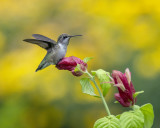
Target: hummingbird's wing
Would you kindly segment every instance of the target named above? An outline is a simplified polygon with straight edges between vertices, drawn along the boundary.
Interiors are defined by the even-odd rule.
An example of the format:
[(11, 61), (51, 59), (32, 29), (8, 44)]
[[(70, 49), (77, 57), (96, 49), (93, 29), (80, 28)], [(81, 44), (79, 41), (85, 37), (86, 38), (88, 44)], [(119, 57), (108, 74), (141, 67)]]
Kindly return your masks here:
[(38, 34), (33, 34), (32, 36), (36, 39), (44, 41), (50, 42), (54, 44), (57, 42), (45, 36)]
[(54, 43), (46, 41), (35, 39), (25, 39), (22, 41), (25, 41), (31, 43), (36, 44), (41, 47), (47, 50), (52, 47), (54, 47), (55, 44), (56, 46), (56, 43), (52, 44)]

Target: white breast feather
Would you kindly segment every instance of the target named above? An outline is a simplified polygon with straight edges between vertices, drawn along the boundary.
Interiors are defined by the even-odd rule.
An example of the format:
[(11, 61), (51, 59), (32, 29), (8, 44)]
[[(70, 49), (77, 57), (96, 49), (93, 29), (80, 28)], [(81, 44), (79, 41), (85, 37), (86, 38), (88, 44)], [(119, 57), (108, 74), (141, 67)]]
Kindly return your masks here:
[(64, 57), (66, 53), (66, 50), (64, 45), (60, 44), (59, 43), (60, 50), (59, 48), (59, 53), (58, 53), (60, 57)]

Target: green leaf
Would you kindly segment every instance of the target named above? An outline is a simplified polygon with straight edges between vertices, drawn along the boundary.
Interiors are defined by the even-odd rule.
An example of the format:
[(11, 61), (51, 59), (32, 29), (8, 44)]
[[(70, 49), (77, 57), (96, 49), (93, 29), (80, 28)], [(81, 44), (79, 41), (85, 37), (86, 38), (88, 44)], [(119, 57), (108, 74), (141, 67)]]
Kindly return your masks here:
[(120, 117), (120, 122), (122, 127), (123, 125), (123, 128), (143, 128), (144, 124), (144, 116), (142, 112), (138, 109), (136, 110), (122, 113)]
[(87, 57), (82, 60), (86, 63), (92, 59), (94, 58), (92, 57)]
[(94, 89), (90, 83), (90, 79), (88, 78), (82, 78), (80, 81), (80, 83), (82, 87), (82, 92), (93, 96), (96, 96), (95, 92), (94, 94)]
[(116, 118), (120, 119), (121, 114), (117, 115), (116, 114)]
[(135, 92), (133, 95), (134, 99), (135, 98), (140, 94), (145, 92), (143, 91), (137, 91), (139, 92)]
[(93, 97), (100, 98), (102, 98), (100, 96), (96, 95)]
[(120, 103), (118, 101), (114, 101), (114, 103)]
[(140, 107), (140, 109), (142, 112), (144, 116), (144, 124), (145, 128), (151, 128), (153, 124), (154, 118), (154, 113), (152, 104), (148, 103), (149, 104), (146, 104)]
[(106, 95), (108, 92), (111, 86), (111, 84), (106, 82), (110, 82), (110, 77), (109, 79), (110, 73), (105, 71), (101, 69), (100, 69), (96, 71), (91, 71), (93, 76), (97, 76), (99, 80), (101, 88), (103, 92), (103, 96), (107, 96)]
[(80, 71), (80, 64), (77, 64), (77, 65), (74, 70), (74, 72)]
[(140, 108), (140, 106), (136, 105), (135, 104), (132, 108), (134, 109), (132, 110), (139, 110)]
[(118, 119), (113, 115), (112, 115), (98, 119), (95, 123), (93, 128), (122, 128), (120, 127), (120, 123), (119, 119)]

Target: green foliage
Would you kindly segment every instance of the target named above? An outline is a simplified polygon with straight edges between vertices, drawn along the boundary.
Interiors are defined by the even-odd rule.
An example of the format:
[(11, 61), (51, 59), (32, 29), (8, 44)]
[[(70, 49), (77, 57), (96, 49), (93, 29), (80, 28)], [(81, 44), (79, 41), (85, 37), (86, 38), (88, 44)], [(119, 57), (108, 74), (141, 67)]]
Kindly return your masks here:
[(137, 91), (139, 92), (135, 92), (133, 95), (134, 99), (135, 98), (140, 94), (145, 92), (143, 91)]
[(140, 109), (144, 116), (144, 127), (147, 128), (151, 128), (153, 124), (154, 118), (153, 106), (152, 105), (148, 103), (149, 104), (146, 104), (140, 107)]
[(120, 115), (120, 121), (122, 127), (123, 125), (123, 128), (143, 128), (144, 124), (144, 116), (142, 112), (138, 109), (136, 110), (122, 113), (121, 117)]
[(74, 70), (74, 72), (80, 71), (80, 64), (77, 64), (77, 65)]
[(80, 81), (80, 83), (82, 87), (82, 92), (93, 96), (96, 96), (95, 92), (94, 94), (94, 89), (90, 83), (90, 79), (88, 78), (82, 78)]
[(118, 101), (114, 101), (114, 103), (120, 103)]
[(139, 110), (140, 108), (141, 107), (137, 105), (133, 105), (135, 106), (132, 106), (133, 110)]
[(94, 128), (122, 128), (120, 127), (120, 123), (119, 119), (118, 119), (113, 115), (109, 115), (111, 116), (104, 117), (97, 120), (94, 125)]
[[(153, 107), (150, 103), (146, 104), (140, 107), (138, 105), (134, 105), (132, 111), (125, 112), (116, 116), (116, 117), (112, 115), (107, 117), (102, 118), (97, 120), (94, 125), (94, 128), (117, 128), (117, 123), (120, 128), (151, 128), (153, 124), (154, 116)], [(113, 125), (114, 124), (116, 125)]]
[(97, 76), (99, 80), (101, 88), (103, 92), (103, 96), (107, 96), (106, 95), (108, 92), (111, 86), (111, 84), (106, 82), (110, 82), (110, 79), (108, 75), (110, 75), (110, 73), (103, 70), (104, 69), (99, 69), (96, 71), (92, 71), (92, 75)]
[(92, 57), (87, 57), (82, 60), (86, 63), (92, 59), (94, 58)]
[(117, 115), (116, 114), (116, 118), (120, 119), (121, 114)]

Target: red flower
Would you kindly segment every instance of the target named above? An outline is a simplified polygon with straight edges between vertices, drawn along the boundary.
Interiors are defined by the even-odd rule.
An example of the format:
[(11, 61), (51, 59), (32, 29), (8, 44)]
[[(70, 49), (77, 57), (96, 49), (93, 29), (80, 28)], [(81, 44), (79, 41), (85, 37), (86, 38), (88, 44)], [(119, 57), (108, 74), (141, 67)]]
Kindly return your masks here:
[(112, 73), (113, 81), (116, 87), (117, 85), (119, 93), (117, 93), (115, 94), (115, 98), (122, 106), (126, 107), (133, 106), (135, 104), (136, 100), (137, 99), (133, 97), (133, 95), (135, 92), (134, 86), (133, 85), (131, 81), (131, 74), (128, 68), (127, 68), (124, 74), (122, 72), (114, 70)]
[[(66, 57), (64, 58), (59, 62), (58, 63), (56, 66), (59, 70), (67, 70), (71, 71), (73, 75), (77, 76), (81, 76), (83, 73), (84, 72), (85, 72), (87, 68), (87, 64), (85, 63), (80, 59), (76, 57), (72, 56), (70, 57)], [(80, 67), (80, 69), (76, 71), (75, 70), (75, 69), (78, 64)]]

